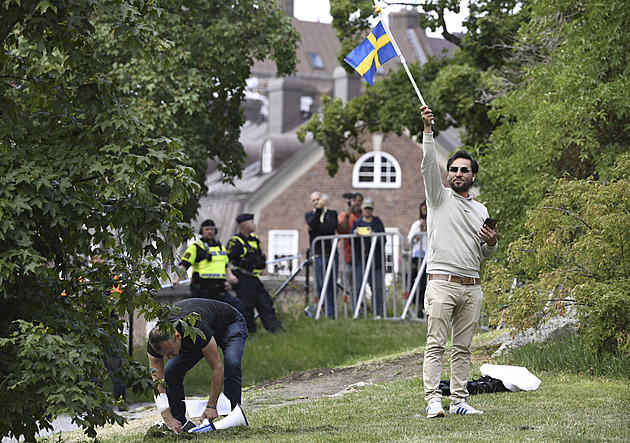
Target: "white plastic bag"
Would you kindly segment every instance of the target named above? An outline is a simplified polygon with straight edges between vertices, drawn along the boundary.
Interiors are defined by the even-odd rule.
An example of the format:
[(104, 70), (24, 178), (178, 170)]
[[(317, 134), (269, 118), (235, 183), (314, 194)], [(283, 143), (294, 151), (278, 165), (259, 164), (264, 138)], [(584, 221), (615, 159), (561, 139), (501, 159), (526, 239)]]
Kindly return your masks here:
[(534, 375), (527, 369), (523, 367), (503, 365), (483, 364), (480, 369), (483, 376), (489, 376), (501, 380), (505, 387), (512, 392), (516, 392), (520, 390), (528, 391), (537, 389), (541, 382), (541, 380)]

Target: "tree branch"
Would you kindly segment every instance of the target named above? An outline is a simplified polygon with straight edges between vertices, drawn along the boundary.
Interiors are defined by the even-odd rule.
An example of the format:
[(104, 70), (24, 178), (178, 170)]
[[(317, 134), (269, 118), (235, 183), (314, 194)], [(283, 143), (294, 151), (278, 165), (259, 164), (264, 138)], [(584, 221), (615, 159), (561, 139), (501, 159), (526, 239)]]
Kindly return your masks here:
[(568, 209), (563, 208), (551, 207), (546, 206), (541, 209), (550, 209), (559, 211), (571, 216), (582, 222), (587, 228), (592, 229), (592, 227), (582, 218), (579, 215), (572, 211)]

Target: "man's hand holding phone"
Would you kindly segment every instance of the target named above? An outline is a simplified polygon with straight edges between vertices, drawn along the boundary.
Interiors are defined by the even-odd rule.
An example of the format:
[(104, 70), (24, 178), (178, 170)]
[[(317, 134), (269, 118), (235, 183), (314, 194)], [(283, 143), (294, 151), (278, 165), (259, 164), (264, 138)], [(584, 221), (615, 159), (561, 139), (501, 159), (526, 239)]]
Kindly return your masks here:
[(491, 229), (495, 229), (497, 224), (497, 219), (492, 218), (488, 217), (484, 222), (484, 225), (487, 225)]
[(478, 232), (478, 236), (483, 240), (490, 246), (496, 245), (497, 241), (497, 219), (492, 218), (488, 217), (484, 222), (483, 226), (481, 228)]

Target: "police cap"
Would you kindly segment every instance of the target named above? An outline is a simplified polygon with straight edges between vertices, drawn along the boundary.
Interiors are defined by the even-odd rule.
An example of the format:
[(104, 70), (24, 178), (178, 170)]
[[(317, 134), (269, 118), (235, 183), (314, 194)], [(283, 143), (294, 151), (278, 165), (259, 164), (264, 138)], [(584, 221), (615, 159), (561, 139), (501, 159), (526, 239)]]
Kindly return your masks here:
[(199, 231), (199, 235), (203, 233), (203, 227), (215, 227), (215, 232), (218, 233), (218, 231), (216, 228), (216, 226), (213, 220), (209, 219), (206, 219), (201, 223)]
[(201, 226), (202, 228), (208, 226), (212, 227), (216, 226), (213, 220), (209, 219), (205, 219), (201, 224)]
[(252, 220), (254, 219), (254, 215), (252, 214), (244, 213), (237, 216), (236, 221), (239, 224), (245, 221)]

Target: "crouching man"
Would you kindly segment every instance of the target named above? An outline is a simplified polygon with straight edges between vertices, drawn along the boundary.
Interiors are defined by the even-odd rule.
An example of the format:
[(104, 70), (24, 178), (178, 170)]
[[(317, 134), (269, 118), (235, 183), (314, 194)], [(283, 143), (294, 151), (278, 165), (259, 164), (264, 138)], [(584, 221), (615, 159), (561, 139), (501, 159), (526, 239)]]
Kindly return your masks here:
[[(209, 299), (190, 298), (173, 305), (180, 308), (177, 318), (170, 318), (171, 322), (183, 318), (192, 313), (196, 313), (201, 317), (194, 323), (194, 327), (202, 331), (204, 336), (197, 334), (194, 341), (189, 335), (185, 336), (181, 325), (177, 325), (175, 335), (160, 330), (157, 326), (151, 330), (147, 345), (147, 351), (153, 380), (165, 380), (166, 388), (162, 385), (158, 387), (160, 393), (156, 400), (156, 404), (166, 425), (176, 433), (187, 431), (197, 426), (186, 418), (185, 394), (183, 381), (186, 374), (203, 358), (209, 365), (212, 372), (209, 398), (201, 419), (212, 421), (217, 418), (217, 402), (223, 388), (225, 396), (230, 400), (232, 409), (241, 402), (242, 384), (242, 375), (241, 362), (248, 333), (246, 323), (241, 313), (227, 303)], [(224, 364), (222, 362), (218, 348), (222, 349)], [(164, 357), (169, 358), (165, 366)]]

